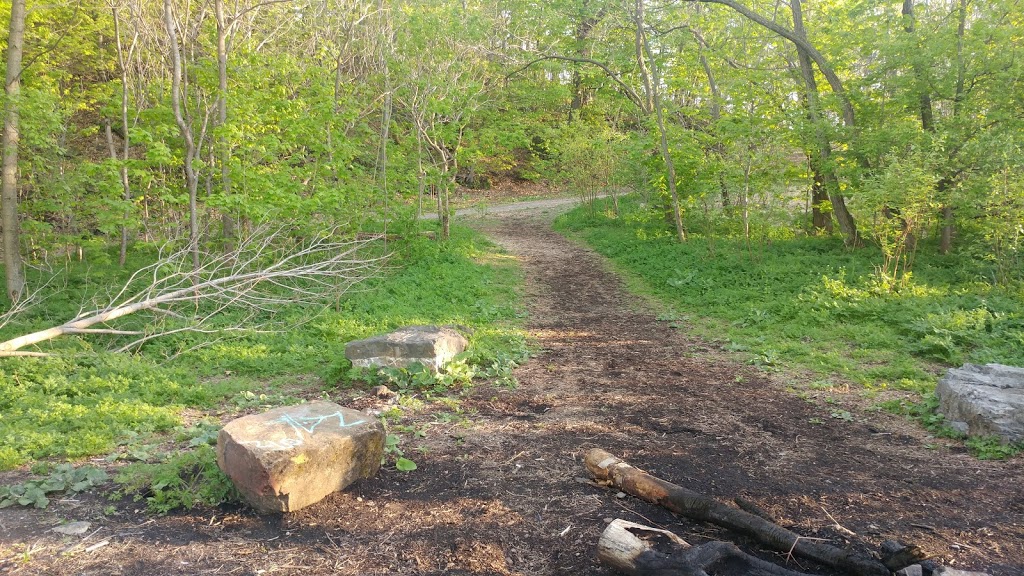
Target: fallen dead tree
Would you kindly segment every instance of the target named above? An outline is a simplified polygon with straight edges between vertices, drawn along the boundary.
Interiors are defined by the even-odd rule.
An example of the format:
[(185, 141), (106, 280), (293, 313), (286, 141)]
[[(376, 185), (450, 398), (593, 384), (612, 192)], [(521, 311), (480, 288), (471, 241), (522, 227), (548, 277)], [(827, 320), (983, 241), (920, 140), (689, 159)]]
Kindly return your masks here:
[(692, 546), (671, 532), (616, 519), (603, 532), (598, 543), (598, 557), (603, 563), (631, 576), (706, 576), (717, 572), (716, 568), (727, 565), (735, 572), (753, 576), (808, 576), (803, 573), (789, 570), (745, 553), (733, 544), (718, 541)]
[[(326, 303), (338, 297), (353, 285), (379, 273), (387, 255), (367, 250), (377, 239), (342, 239), (330, 230), (302, 242), (293, 241), (285, 227), (259, 227), (232, 252), (200, 253), (200, 265), (194, 266), (195, 246), (188, 244), (162, 254), (155, 262), (139, 270), (100, 306), (89, 310), (62, 324), (0, 342), (0, 356), (39, 356), (47, 353), (20, 349), (66, 335), (100, 335), (132, 337), (116, 351), (131, 350), (154, 338), (180, 332), (220, 332), (230, 330), (260, 330), (266, 327), (250, 323), (259, 315), (271, 315), (286, 305), (298, 303)], [(174, 327), (167, 327), (156, 319), (143, 330), (123, 330), (110, 326), (109, 322), (143, 311), (152, 312), (157, 319), (174, 319)], [(214, 320), (230, 309), (245, 311), (232, 327), (213, 327)]]
[[(639, 470), (602, 449), (593, 449), (586, 454), (585, 465), (593, 477), (622, 491), (690, 518), (715, 524), (749, 536), (770, 549), (807, 558), (827, 566), (842, 570), (854, 576), (889, 576), (894, 569), (872, 558), (817, 541), (802, 537), (762, 517), (727, 505), (706, 496), (660, 479)], [(643, 574), (702, 574), (697, 571), (655, 572)], [(692, 566), (695, 571), (700, 566)]]

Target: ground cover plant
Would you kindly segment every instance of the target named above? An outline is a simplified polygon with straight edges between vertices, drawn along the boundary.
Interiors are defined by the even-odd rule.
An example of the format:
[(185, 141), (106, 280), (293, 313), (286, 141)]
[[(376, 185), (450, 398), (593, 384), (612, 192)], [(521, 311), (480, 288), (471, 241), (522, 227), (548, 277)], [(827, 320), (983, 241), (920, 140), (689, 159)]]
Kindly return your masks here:
[[(0, 471), (42, 459), (76, 460), (89, 456), (111, 454), (134, 460), (160, 460), (160, 454), (152, 450), (160, 441), (154, 434), (182, 430), (184, 409), (199, 413), (240, 411), (301, 401), (303, 397), (330, 392), (341, 382), (347, 383), (350, 366), (344, 358), (344, 343), (408, 324), (458, 325), (468, 332), (471, 346), (461, 364), (469, 376), (500, 378), (509, 364), (525, 353), (525, 342), (517, 327), (519, 271), (478, 233), (456, 226), (451, 240), (443, 245), (417, 235), (389, 246), (393, 253), (386, 272), (359, 285), (340, 299), (320, 306), (298, 305), (275, 311), (274, 326), (291, 328), (275, 331), (238, 329), (227, 333), (180, 333), (147, 342), (137, 353), (106, 352), (111, 335), (67, 336), (52, 342), (49, 358), (5, 358), (0, 365)], [(0, 338), (11, 337), (70, 316), (94, 292), (108, 289), (127, 273), (108, 263), (68, 270), (67, 277), (74, 280), (42, 304), (21, 314), (2, 328)], [(180, 443), (187, 449), (203, 443), (192, 440), (212, 437), (210, 430), (193, 428)], [(226, 327), (238, 318), (223, 318)]]
[[(914, 265), (913, 276), (896, 290), (881, 284), (877, 266), (882, 257), (876, 247), (846, 248), (838, 237), (811, 237), (795, 232), (793, 226), (763, 223), (750, 238), (722, 227), (703, 234), (694, 232), (684, 244), (674, 241), (664, 219), (652, 212), (635, 197), (620, 203), (621, 217), (616, 218), (609, 204), (597, 210), (578, 209), (560, 218), (555, 226), (584, 240), (634, 279), (638, 288), (663, 303), (667, 310), (661, 317), (725, 344), (728, 349), (746, 354), (750, 362), (767, 368), (784, 366), (811, 369), (826, 385), (837, 378), (859, 384), (866, 392), (890, 389), (913, 392), (910, 400), (892, 401), (886, 407), (914, 415), (939, 432), (943, 420), (936, 416), (933, 392), (937, 377), (947, 367), (969, 362), (1019, 364), (1024, 363), (1024, 284), (987, 282), (991, 271), (968, 255), (938, 255), (922, 249)], [(985, 450), (992, 442), (971, 441), (980, 454), (1005, 455), (1013, 450)]]

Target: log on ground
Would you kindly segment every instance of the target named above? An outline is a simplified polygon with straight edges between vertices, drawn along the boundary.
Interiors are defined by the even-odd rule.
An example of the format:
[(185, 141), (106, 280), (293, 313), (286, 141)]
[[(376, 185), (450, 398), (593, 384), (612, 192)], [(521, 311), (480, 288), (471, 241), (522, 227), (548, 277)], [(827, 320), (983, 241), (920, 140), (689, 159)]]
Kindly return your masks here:
[(846, 572), (855, 576), (890, 576), (889, 568), (877, 560), (821, 542), (804, 538), (761, 517), (732, 507), (701, 494), (652, 476), (633, 467), (620, 459), (601, 449), (591, 449), (585, 457), (585, 465), (595, 479), (609, 483), (620, 490), (693, 519), (712, 523), (749, 536), (771, 549), (798, 555)]
[(792, 571), (747, 554), (731, 543), (715, 541), (692, 547), (676, 535), (668, 531), (616, 519), (603, 532), (598, 543), (598, 557), (604, 564), (631, 576), (708, 576), (726, 568), (731, 573), (744, 574), (748, 576), (809, 576), (803, 573)]

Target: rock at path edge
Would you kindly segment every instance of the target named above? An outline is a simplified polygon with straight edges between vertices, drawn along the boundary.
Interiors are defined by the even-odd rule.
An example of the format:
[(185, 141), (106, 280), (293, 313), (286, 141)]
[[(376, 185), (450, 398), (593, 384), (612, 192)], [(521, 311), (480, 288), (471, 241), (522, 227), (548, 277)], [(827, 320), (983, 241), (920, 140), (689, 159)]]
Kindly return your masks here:
[(962, 367), (950, 369), (937, 385), (936, 392), (940, 402), (939, 411), (954, 428), (973, 436), (997, 435), (1007, 442), (1024, 442), (1024, 368), (993, 364), (980, 365), (966, 364)]
[(407, 368), (417, 362), (431, 370), (437, 371), (458, 354), (466, 349), (468, 342), (464, 336), (452, 328), (432, 326), (409, 326), (389, 333), (347, 343), (345, 349), (345, 354), (355, 367), (370, 367), (374, 366)]
[(266, 413), (242, 417), (227, 424), (219, 433), (217, 447), (217, 462), (223, 472), (230, 478), (246, 501), (260, 512), (289, 512), (314, 504), (333, 492), (339, 491), (358, 480), (373, 477), (379, 469), (383, 452), (385, 436), (383, 427), (377, 419), (358, 411), (342, 407), (334, 403), (320, 401), (270, 410)]

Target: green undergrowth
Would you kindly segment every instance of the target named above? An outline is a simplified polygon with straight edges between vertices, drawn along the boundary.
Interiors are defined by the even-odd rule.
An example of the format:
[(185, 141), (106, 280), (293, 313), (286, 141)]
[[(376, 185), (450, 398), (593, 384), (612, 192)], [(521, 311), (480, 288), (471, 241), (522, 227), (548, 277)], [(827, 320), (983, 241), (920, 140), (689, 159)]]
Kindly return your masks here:
[(668, 310), (659, 316), (709, 339), (724, 342), (727, 349), (745, 354), (752, 365), (809, 369), (826, 379), (836, 377), (859, 384), (869, 393), (887, 388), (912, 392), (923, 407), (914, 415), (927, 424), (935, 409), (926, 405), (941, 370), (967, 362), (1024, 365), (1024, 285), (996, 286), (986, 281), (989, 272), (966, 256), (940, 256), (925, 246), (918, 252), (911, 279), (896, 291), (879, 285), (875, 271), (881, 256), (876, 248), (846, 249), (838, 237), (810, 237), (794, 233), (792, 225), (757, 225), (749, 242), (739, 233), (716, 229), (714, 234), (691, 233), (686, 243), (677, 243), (663, 218), (651, 214), (634, 197), (621, 202), (620, 216), (615, 218), (608, 206), (600, 205), (596, 211), (577, 209), (557, 219), (556, 228), (579, 238), (602, 254), (629, 277), (633, 288), (658, 300)]
[[(520, 327), (519, 268), (477, 232), (455, 226), (451, 241), (441, 244), (413, 234), (410, 239), (392, 244), (389, 266), (382, 275), (360, 283), (339, 300), (323, 306), (291, 306), (242, 323), (239, 330), (207, 334), (181, 333), (149, 341), (136, 354), (106, 352), (113, 342), (102, 336), (64, 336), (48, 344), (49, 358), (0, 358), (0, 471), (42, 459), (76, 460), (96, 454), (141, 454), (157, 439), (182, 425), (182, 410), (205, 411), (261, 408), (297, 402), (311, 395), (329, 393), (340, 384), (348, 384), (351, 366), (344, 358), (344, 343), (409, 324), (455, 325), (468, 334), (470, 348), (459, 361), (464, 376), (500, 380), (525, 353), (525, 339)], [(115, 289), (128, 273), (112, 265), (85, 262), (68, 270), (58, 292), (0, 329), (0, 340), (61, 323), (75, 316), (92, 295)], [(271, 319), (278, 330), (246, 329)], [(227, 315), (218, 319), (224, 327), (238, 320)], [(452, 381), (431, 382), (431, 388), (456, 384)]]
[(115, 478), (120, 487), (112, 496), (115, 500), (130, 495), (135, 502), (145, 501), (148, 511), (163, 515), (177, 509), (191, 509), (200, 504), (210, 506), (237, 502), (241, 499), (230, 479), (221, 471), (216, 462), (216, 454), (213, 446), (202, 444), (191, 450), (172, 455), (156, 463), (140, 462), (126, 465)]

